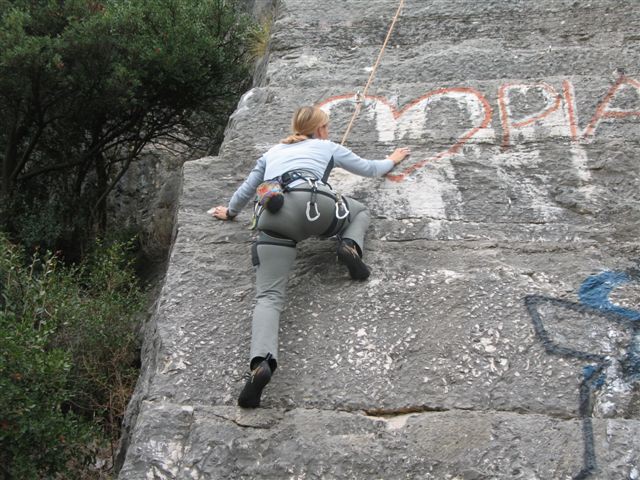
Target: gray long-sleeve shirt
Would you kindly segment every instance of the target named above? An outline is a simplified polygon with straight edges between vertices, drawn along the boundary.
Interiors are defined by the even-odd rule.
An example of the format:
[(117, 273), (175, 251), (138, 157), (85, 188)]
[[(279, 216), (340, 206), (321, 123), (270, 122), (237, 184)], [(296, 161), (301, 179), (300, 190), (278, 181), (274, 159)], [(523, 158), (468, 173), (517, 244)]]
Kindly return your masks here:
[(394, 163), (392, 159), (376, 160), (369, 160), (361, 158), (345, 147), (328, 140), (310, 139), (292, 144), (277, 144), (260, 157), (255, 166), (246, 179), (233, 195), (228, 206), (229, 214), (235, 216), (247, 203), (254, 195), (257, 187), (266, 179), (276, 178), (288, 171), (297, 170), (305, 170), (314, 174), (318, 178), (322, 178), (327, 167), (332, 157), (336, 166), (358, 175), (368, 177), (377, 177), (385, 175), (393, 168)]

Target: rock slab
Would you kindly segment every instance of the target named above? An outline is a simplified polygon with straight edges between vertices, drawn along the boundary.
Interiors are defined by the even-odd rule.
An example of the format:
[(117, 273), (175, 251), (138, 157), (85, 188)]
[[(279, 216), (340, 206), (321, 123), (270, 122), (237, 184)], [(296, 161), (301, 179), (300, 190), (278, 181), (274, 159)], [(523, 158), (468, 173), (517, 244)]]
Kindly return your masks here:
[[(397, 6), (394, 1), (279, 2), (267, 66), (260, 84), (245, 94), (230, 122), (219, 157), (187, 162), (171, 260), (154, 319), (146, 326), (143, 371), (128, 413), (121, 452), (121, 479), (233, 479), (328, 478), (345, 479), (640, 478), (640, 245), (638, 241), (640, 152), (640, 12), (635, 1), (407, 1), (367, 96), (360, 96)], [(358, 101), (363, 107), (346, 144), (365, 158), (382, 158), (400, 144), (410, 146), (413, 155), (384, 179), (364, 179), (335, 170), (330, 181), (335, 188), (368, 204), (373, 216), (364, 258), (374, 271), (369, 281), (353, 283), (335, 259), (334, 241), (302, 241), (290, 281), (288, 303), (281, 320), (280, 366), (263, 397), (263, 408), (251, 412), (234, 406), (247, 366), (254, 279), (250, 259), (249, 207), (232, 223), (217, 222), (204, 213), (213, 205), (225, 203), (262, 152), (288, 133), (291, 112), (300, 105), (318, 103), (330, 113), (332, 138), (339, 142)]]

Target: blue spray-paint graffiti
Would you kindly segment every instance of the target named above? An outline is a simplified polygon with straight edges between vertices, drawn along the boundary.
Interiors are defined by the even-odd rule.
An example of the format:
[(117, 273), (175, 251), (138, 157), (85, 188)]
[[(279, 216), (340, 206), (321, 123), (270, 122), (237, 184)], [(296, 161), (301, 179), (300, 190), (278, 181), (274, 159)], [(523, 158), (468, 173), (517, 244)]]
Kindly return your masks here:
[(622, 361), (626, 376), (634, 381), (640, 379), (640, 311), (618, 306), (611, 302), (610, 295), (614, 289), (622, 285), (640, 280), (640, 271), (633, 269), (626, 272), (613, 272), (609, 271), (588, 277), (581, 286), (578, 293), (580, 301), (584, 305), (615, 314), (633, 321), (632, 328), (633, 333), (626, 357)]
[(616, 313), (635, 321), (640, 320), (640, 311), (630, 309), (618, 306), (612, 303), (609, 298), (612, 291), (619, 286), (635, 281), (638, 277), (639, 273), (635, 269), (628, 272), (616, 272), (608, 271), (588, 277), (580, 287), (578, 294), (581, 303), (594, 308)]
[(640, 311), (618, 306), (611, 302), (610, 295), (615, 288), (628, 283), (640, 281), (640, 271), (633, 269), (625, 272), (608, 271), (588, 277), (581, 285), (578, 292), (580, 303), (571, 302), (566, 300), (536, 295), (525, 296), (525, 303), (536, 333), (548, 354), (580, 359), (589, 362), (583, 369), (583, 377), (579, 390), (579, 413), (582, 423), (584, 454), (582, 469), (573, 477), (577, 480), (585, 480), (597, 470), (597, 465), (592, 421), (594, 392), (598, 391), (606, 382), (606, 370), (613, 360), (609, 356), (577, 349), (557, 344), (551, 337), (545, 327), (540, 310), (543, 305), (557, 306), (570, 311), (596, 315), (623, 326), (630, 331), (631, 339), (624, 357), (618, 360), (622, 363), (625, 380), (631, 383), (640, 379)]

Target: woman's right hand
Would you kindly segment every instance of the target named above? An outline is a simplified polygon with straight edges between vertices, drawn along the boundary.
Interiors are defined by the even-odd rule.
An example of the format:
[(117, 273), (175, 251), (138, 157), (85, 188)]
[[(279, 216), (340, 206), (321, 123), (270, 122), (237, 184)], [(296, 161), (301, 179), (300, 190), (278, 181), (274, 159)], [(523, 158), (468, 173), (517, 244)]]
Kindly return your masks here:
[(227, 214), (228, 210), (227, 207), (222, 206), (218, 206), (208, 211), (210, 212), (212, 216), (221, 220), (230, 220), (230, 219)]
[(402, 148), (397, 148), (392, 154), (387, 157), (393, 161), (395, 165), (399, 164), (402, 161), (408, 156), (410, 155), (410, 149), (406, 147), (400, 147)]

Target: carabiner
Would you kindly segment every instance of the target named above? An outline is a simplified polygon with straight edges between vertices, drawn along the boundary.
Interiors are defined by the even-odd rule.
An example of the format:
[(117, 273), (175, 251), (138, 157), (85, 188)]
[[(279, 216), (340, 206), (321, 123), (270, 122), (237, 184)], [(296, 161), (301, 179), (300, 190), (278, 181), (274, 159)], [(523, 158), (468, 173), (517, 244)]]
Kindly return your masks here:
[[(335, 206), (336, 210), (336, 218), (340, 220), (341, 220), (347, 217), (350, 213), (346, 206), (341, 200), (337, 202), (336, 202)], [(344, 209), (344, 214), (340, 216), (340, 209), (341, 205)]]
[[(315, 221), (320, 217), (320, 213), (318, 209), (317, 204), (314, 202), (308, 201), (307, 204), (306, 213), (307, 219), (311, 222)], [(315, 209), (315, 216), (311, 218), (311, 207), (312, 203)]]

